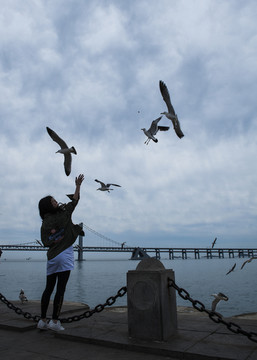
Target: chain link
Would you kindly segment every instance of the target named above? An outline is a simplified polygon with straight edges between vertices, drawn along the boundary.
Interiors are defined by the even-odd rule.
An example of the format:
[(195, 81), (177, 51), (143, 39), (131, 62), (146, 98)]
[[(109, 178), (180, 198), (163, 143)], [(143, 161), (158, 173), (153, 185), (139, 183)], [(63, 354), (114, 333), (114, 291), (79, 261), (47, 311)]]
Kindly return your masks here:
[[(237, 324), (233, 322), (229, 322), (225, 321), (221, 314), (217, 313), (218, 312), (208, 310), (203, 303), (197, 300), (194, 300), (186, 290), (178, 286), (173, 279), (168, 278), (168, 287), (172, 287), (177, 290), (180, 297), (191, 302), (193, 307), (200, 312), (204, 312), (208, 314), (209, 318), (216, 323), (221, 323), (225, 325), (227, 329), (234, 333), (243, 335), (248, 337), (248, 339), (252, 341), (257, 343), (257, 333), (253, 332), (248, 332), (244, 330)], [(85, 312), (79, 315), (75, 315), (67, 318), (60, 318), (61, 323), (70, 323), (74, 321), (79, 321), (85, 318), (90, 318), (94, 313), (99, 313), (104, 310), (108, 306), (112, 306), (116, 302), (117, 298), (122, 297), (127, 293), (127, 287), (123, 287), (118, 290), (116, 295), (108, 298), (104, 304), (100, 304), (96, 305), (93, 309), (85, 311)], [(28, 312), (24, 312), (21, 308), (17, 307), (9, 301), (0, 293), (0, 300), (9, 308), (19, 315), (23, 315), (27, 319), (37, 322), (41, 319), (39, 315), (32, 315)]]
[[(67, 318), (60, 318), (61, 323), (70, 323), (74, 321), (79, 321), (85, 318), (89, 318), (90, 317), (94, 314), (102, 311), (106, 308), (105, 307), (113, 305), (116, 302), (117, 298), (122, 297), (127, 293), (127, 287), (123, 287), (118, 290), (117, 295), (109, 297), (104, 304), (99, 304), (93, 309), (85, 311), (83, 314), (77, 315), (72, 316)], [(38, 315), (32, 315), (28, 312), (24, 312), (21, 308), (17, 307), (9, 301), (0, 293), (0, 301), (7, 305), (8, 308), (15, 311), (18, 315), (22, 315), (27, 319), (37, 322), (42, 318)]]
[(168, 287), (173, 287), (178, 292), (179, 296), (186, 300), (190, 301), (195, 309), (201, 312), (203, 312), (207, 313), (209, 317), (212, 321), (216, 323), (220, 323), (224, 324), (227, 328), (229, 330), (234, 333), (239, 334), (241, 334), (248, 337), (248, 339), (252, 341), (257, 343), (257, 333), (253, 332), (248, 332), (242, 329), (239, 325), (234, 323), (235, 322), (229, 322), (225, 321), (222, 315), (214, 311), (213, 311), (206, 309), (205, 305), (199, 301), (197, 300), (192, 299), (190, 295), (185, 289), (181, 288), (177, 285), (173, 279), (168, 278)]

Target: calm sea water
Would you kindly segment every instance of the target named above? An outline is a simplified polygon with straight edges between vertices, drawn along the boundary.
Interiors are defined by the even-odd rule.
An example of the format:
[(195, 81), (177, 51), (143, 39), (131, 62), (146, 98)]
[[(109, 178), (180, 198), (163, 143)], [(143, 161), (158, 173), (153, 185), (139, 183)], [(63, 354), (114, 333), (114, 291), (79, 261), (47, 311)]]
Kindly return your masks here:
[[(173, 269), (175, 273), (175, 280), (178, 286), (182, 287), (190, 293), (191, 297), (204, 303), (209, 310), (213, 299), (212, 294), (222, 292), (230, 298), (227, 302), (221, 301), (215, 309), (225, 316), (230, 316), (245, 313), (257, 312), (257, 259), (249, 263), (241, 270), (241, 264), (249, 258), (219, 259), (203, 259), (189, 259), (161, 260), (166, 269)], [(76, 261), (68, 283), (65, 295), (65, 300), (85, 303), (92, 307), (104, 302), (109, 297), (115, 295), (120, 288), (126, 285), (126, 273), (130, 270), (135, 270), (140, 261), (124, 260), (114, 259), (88, 260), (80, 262)], [(0, 291), (8, 300), (17, 300), (21, 288), (23, 288), (28, 298), (32, 300), (39, 300), (45, 285), (46, 260), (21, 259), (11, 260), (0, 258)], [(192, 306), (189, 302), (184, 300), (177, 295), (177, 305), (184, 306)], [(126, 295), (117, 300), (115, 305), (120, 306), (128, 304)], [(235, 270), (227, 276), (226, 273), (232, 266), (237, 263)]]

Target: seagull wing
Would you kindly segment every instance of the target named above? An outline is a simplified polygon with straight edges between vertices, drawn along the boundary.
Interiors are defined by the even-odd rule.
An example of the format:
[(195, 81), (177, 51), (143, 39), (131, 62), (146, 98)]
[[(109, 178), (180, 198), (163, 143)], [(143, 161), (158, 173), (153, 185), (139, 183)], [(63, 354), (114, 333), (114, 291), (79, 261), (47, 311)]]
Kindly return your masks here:
[(163, 99), (167, 106), (168, 110), (169, 113), (175, 115), (175, 112), (173, 107), (171, 103), (170, 97), (168, 89), (166, 85), (163, 81), (160, 80), (159, 83), (160, 91), (162, 95)]
[(162, 131), (166, 131), (169, 130), (169, 127), (165, 126), (158, 126), (158, 130)]
[(243, 269), (243, 268), (246, 264), (247, 263), (251, 261), (249, 260), (247, 260), (242, 264), (241, 269)]
[(99, 183), (100, 183), (102, 187), (106, 187), (106, 185), (102, 182), (96, 179), (94, 180)]
[(64, 154), (64, 167), (66, 175), (69, 176), (70, 172), (71, 174), (71, 169), (72, 157), (70, 153), (66, 153), (68, 154)]
[(219, 298), (215, 298), (212, 303), (212, 311), (215, 311), (216, 307), (220, 300)]
[(106, 185), (108, 187), (112, 185), (113, 186), (122, 187), (119, 185), (110, 183)]
[(257, 259), (257, 257), (251, 257), (251, 258), (247, 260), (242, 264), (241, 269), (243, 269), (243, 267), (247, 264), (245, 263), (250, 263), (252, 260)]
[(62, 149), (68, 148), (68, 147), (64, 140), (59, 137), (56, 132), (55, 132), (51, 129), (48, 127), (46, 127), (48, 133), (54, 142), (55, 141), (61, 148)]
[(162, 116), (156, 119), (157, 120), (152, 121), (150, 128), (148, 130), (152, 135), (156, 135), (158, 131), (158, 122), (161, 120)]
[(185, 137), (184, 136), (184, 135), (180, 127), (180, 124), (178, 119), (177, 118), (172, 121), (173, 123), (173, 125), (175, 132), (179, 138)]
[(232, 268), (228, 271), (226, 275), (227, 275), (232, 272), (235, 268), (236, 267), (236, 263), (235, 263)]

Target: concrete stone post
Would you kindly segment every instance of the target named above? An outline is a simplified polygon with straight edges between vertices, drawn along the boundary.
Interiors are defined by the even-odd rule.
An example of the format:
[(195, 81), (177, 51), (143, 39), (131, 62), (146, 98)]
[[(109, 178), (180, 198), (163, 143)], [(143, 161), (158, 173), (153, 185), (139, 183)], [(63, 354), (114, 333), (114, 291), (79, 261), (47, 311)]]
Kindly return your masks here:
[(175, 280), (173, 270), (166, 270), (163, 264), (159, 260), (152, 258), (147, 259), (143, 259), (138, 265), (136, 269), (127, 273), (128, 327), (129, 336), (135, 339), (150, 340), (167, 341), (170, 336), (176, 332), (177, 324), (176, 293), (174, 287), (168, 287), (168, 278)]

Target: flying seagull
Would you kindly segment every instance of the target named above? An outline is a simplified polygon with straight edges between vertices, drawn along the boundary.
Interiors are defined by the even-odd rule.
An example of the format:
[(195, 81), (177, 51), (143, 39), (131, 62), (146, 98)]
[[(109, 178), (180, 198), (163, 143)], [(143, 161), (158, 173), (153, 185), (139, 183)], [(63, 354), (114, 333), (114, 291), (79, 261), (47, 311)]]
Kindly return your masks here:
[(234, 270), (236, 266), (236, 262), (233, 266), (226, 274), (227, 275), (233, 271), (234, 271)]
[(213, 242), (212, 244), (212, 248), (214, 248), (214, 246), (217, 240), (217, 237), (216, 237)]
[(48, 127), (46, 127), (48, 133), (52, 139), (54, 141), (58, 144), (60, 145), (61, 149), (56, 152), (57, 153), (62, 153), (64, 156), (64, 167), (66, 175), (69, 176), (69, 175), (71, 171), (71, 166), (72, 160), (71, 153), (78, 154), (73, 146), (69, 148), (63, 139), (60, 138), (53, 130)]
[(19, 298), (22, 304), (26, 301), (28, 301), (28, 300), (25, 294), (23, 289), (20, 290)]
[(166, 103), (168, 110), (168, 112), (164, 112), (160, 113), (163, 114), (169, 119), (172, 121), (174, 129), (176, 133), (179, 138), (182, 138), (184, 135), (180, 127), (180, 124), (177, 116), (171, 103), (170, 97), (168, 89), (166, 85), (163, 81), (160, 80), (159, 83), (160, 90), (164, 101)]
[(148, 145), (151, 139), (156, 143), (158, 142), (158, 139), (153, 136), (156, 135), (159, 130), (161, 131), (165, 131), (169, 130), (169, 127), (165, 126), (159, 126), (158, 124), (162, 117), (162, 116), (156, 119), (157, 120), (152, 121), (150, 128), (147, 130), (144, 128), (141, 129), (145, 134), (148, 138), (147, 139), (144, 143), (147, 145)]
[(215, 311), (217, 305), (221, 300), (228, 301), (229, 298), (225, 295), (223, 293), (219, 292), (218, 294), (214, 294), (210, 295), (215, 297), (215, 298), (212, 303), (212, 307), (211, 310), (214, 311)]
[(250, 263), (253, 259), (257, 259), (257, 257), (251, 257), (251, 258), (247, 260), (242, 264), (241, 269), (243, 269), (243, 267), (247, 264), (245, 263)]
[(101, 187), (96, 190), (105, 191), (111, 192), (109, 191), (112, 190), (114, 190), (110, 188), (111, 184), (113, 186), (122, 187), (119, 185), (110, 183), (106, 184), (96, 179), (94, 180), (102, 185), (101, 186)]

